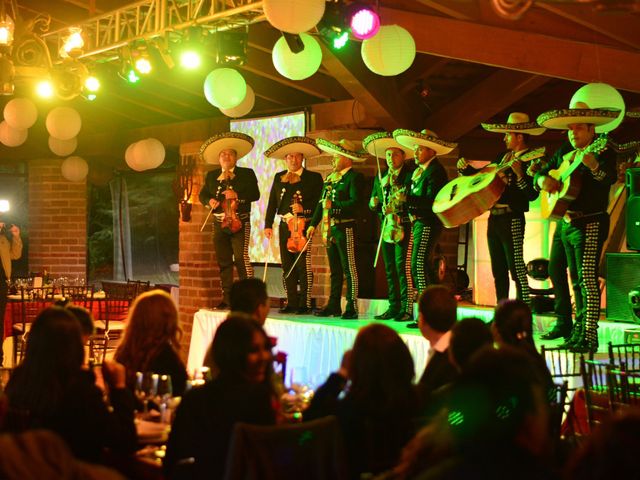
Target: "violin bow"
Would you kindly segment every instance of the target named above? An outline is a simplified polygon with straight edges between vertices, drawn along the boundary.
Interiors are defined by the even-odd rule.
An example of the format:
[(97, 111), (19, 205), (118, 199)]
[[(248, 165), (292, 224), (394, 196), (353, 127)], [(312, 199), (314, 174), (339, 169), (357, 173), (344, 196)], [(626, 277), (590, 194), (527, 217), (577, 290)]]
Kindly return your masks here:
[[(262, 281), (266, 284), (266, 280), (268, 267), (268, 254), (265, 261), (265, 263), (263, 273)], [(268, 241), (267, 248), (270, 244), (270, 240), (271, 239), (267, 238)]]
[(308, 246), (312, 239), (312, 237), (309, 237), (303, 248), (300, 252), (296, 258), (296, 259), (288, 272), (285, 277), (285, 279), (288, 279), (303, 254), (307, 249)]
[[(384, 215), (384, 219), (381, 225), (379, 239), (376, 251), (373, 267), (376, 269), (381, 249), (383, 233), (387, 221), (387, 217), (388, 216)], [(385, 196), (382, 184), (382, 178), (380, 164), (380, 159), (377, 155), (377, 149), (375, 143), (374, 145), (377, 161), (376, 163), (377, 167), (377, 171), (380, 189), (382, 196), (382, 207), (384, 210), (384, 196)]]
[(211, 208), (210, 207), (208, 215), (206, 216), (205, 220), (200, 229), (200, 232), (204, 231), (205, 228), (213, 212), (213, 209)]

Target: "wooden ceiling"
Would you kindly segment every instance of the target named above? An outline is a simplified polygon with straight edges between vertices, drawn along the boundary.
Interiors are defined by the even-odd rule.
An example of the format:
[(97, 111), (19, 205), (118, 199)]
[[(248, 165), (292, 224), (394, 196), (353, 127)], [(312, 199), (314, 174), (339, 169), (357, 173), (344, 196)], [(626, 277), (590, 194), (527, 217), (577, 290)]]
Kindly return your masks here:
[[(501, 19), (488, 0), (380, 0), (381, 23), (401, 25), (412, 34), (419, 52), (411, 68), (397, 77), (381, 77), (370, 72), (360, 58), (360, 43), (353, 41), (344, 49), (336, 52), (323, 45), (323, 63), (320, 71), (307, 80), (292, 81), (280, 76), (271, 62), (271, 49), (280, 34), (265, 21), (250, 25), (248, 59), (240, 71), (256, 93), (256, 102), (252, 115), (265, 115), (339, 100), (355, 100), (377, 127), (388, 129), (403, 127), (418, 129), (427, 127), (473, 152), (489, 138), (495, 146), (495, 137), (478, 128), (481, 121), (505, 121), (510, 111), (525, 111), (534, 118), (544, 110), (567, 107), (572, 93), (584, 83), (598, 81), (611, 84), (621, 91), (628, 110), (640, 112), (640, 0), (535, 0), (531, 8), (517, 20)], [(119, 62), (95, 64), (102, 80), (102, 90), (97, 100), (90, 102), (80, 97), (66, 103), (78, 109), (83, 119), (82, 136), (87, 138), (107, 132), (123, 132), (150, 127), (218, 117), (223, 115), (204, 99), (201, 84), (208, 70), (189, 74), (158, 61), (152, 74), (133, 86), (118, 78)], [(52, 16), (51, 30), (75, 24), (131, 3), (125, 0), (17, 0), (24, 19), (43, 12)], [(46, 151), (46, 133), (41, 119), (25, 145), (14, 149), (0, 147), (0, 158), (26, 158), (41, 155)], [(640, 119), (628, 119), (613, 135), (620, 142), (640, 139)], [(0, 99), (2, 106), (12, 97)]]

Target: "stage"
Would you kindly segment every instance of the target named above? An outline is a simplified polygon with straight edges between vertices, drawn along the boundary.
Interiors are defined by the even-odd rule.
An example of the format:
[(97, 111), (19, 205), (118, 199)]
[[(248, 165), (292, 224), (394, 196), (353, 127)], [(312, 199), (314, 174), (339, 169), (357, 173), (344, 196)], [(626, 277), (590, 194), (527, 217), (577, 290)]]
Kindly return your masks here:
[[(373, 322), (381, 322), (397, 331), (406, 343), (413, 357), (417, 378), (421, 375), (425, 364), (429, 345), (417, 329), (407, 328), (405, 323), (374, 320), (373, 316), (385, 310), (387, 304), (385, 300), (359, 300), (360, 320), (343, 320), (339, 318), (323, 318), (312, 316), (282, 315), (272, 308), (265, 325), (268, 335), (278, 338), (278, 343), (274, 351), (281, 351), (287, 353), (287, 379), (291, 378), (292, 371), (295, 378), (315, 386), (323, 382), (327, 375), (338, 368), (344, 351), (352, 347), (358, 329)], [(194, 316), (193, 327), (187, 365), (189, 374), (202, 366), (205, 354), (218, 326), (225, 318), (228, 312), (224, 311), (201, 309)], [(599, 325), (599, 355), (606, 354), (608, 342), (623, 343), (626, 330), (638, 328), (634, 323), (610, 322), (603, 319)], [(554, 321), (554, 317), (550, 315), (534, 315), (534, 339), (538, 347), (542, 344), (551, 347), (559, 345), (562, 340), (544, 341), (539, 337), (550, 328)], [(492, 320), (493, 308), (468, 305), (461, 305), (458, 309), (458, 318), (477, 317), (487, 322)]]

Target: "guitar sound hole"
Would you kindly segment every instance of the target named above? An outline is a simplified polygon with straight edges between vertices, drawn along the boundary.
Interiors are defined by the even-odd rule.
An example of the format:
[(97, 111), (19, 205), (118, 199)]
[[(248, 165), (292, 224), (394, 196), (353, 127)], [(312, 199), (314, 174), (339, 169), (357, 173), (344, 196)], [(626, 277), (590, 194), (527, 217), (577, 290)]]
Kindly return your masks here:
[(452, 189), (451, 188), (450, 200), (451, 200), (455, 197), (457, 190), (458, 185), (454, 185)]
[(478, 176), (475, 177), (471, 183), (472, 186), (476, 186), (477, 185), (483, 181), (483, 177), (482, 177), (478, 175)]

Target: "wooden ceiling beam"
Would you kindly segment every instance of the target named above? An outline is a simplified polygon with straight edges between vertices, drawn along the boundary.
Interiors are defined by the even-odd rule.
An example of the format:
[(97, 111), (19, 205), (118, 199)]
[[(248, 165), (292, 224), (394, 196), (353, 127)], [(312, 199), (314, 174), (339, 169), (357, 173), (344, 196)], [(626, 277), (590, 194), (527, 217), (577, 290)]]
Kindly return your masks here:
[(444, 68), (450, 62), (449, 58), (423, 55), (416, 58), (410, 70), (400, 75), (398, 81), (401, 86), (400, 91), (405, 94), (415, 87), (420, 80), (428, 80), (429, 77)]
[(114, 92), (110, 92), (109, 96), (117, 99), (123, 102), (128, 103), (149, 111), (156, 113), (165, 117), (170, 118), (174, 120), (184, 120), (180, 116), (166, 110), (159, 108), (148, 103), (141, 102), (130, 97), (124, 96)]
[(605, 82), (617, 88), (640, 93), (640, 53), (599, 45), (589, 44), (558, 37), (554, 37), (433, 16), (423, 15), (382, 7), (381, 14), (386, 22), (401, 25), (412, 34), (418, 51), (439, 56), (553, 77), (587, 83), (596, 81)]
[(487, 120), (546, 83), (551, 78), (510, 70), (499, 70), (464, 94), (458, 97), (443, 108), (427, 118), (426, 125), (445, 139), (456, 140), (477, 127), (479, 123)]
[(319, 102), (318, 98), (309, 95), (294, 88), (283, 85), (273, 80), (264, 77), (250, 71), (244, 71), (243, 74), (248, 84), (251, 85), (256, 96), (277, 105), (281, 105), (286, 108), (288, 106), (304, 106)]
[(400, 94), (394, 78), (378, 76), (367, 69), (360, 56), (360, 43), (350, 41), (345, 48), (335, 52), (321, 42), (323, 53), (323, 64), (331, 74), (346, 90), (355, 99), (364, 107), (368, 115), (378, 119), (381, 127), (390, 130), (401, 127), (408, 128), (420, 128), (423, 112), (414, 105), (410, 108)]

